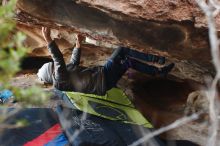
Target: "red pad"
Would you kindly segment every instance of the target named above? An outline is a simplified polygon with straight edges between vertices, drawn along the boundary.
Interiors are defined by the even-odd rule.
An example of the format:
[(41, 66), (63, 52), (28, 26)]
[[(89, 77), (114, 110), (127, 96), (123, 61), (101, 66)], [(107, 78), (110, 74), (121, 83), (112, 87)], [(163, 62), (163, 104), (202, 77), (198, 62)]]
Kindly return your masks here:
[(26, 146), (34, 146), (32, 145), (42, 146), (46, 144), (50, 141), (54, 139), (57, 136), (62, 133), (62, 130), (60, 124), (55, 124), (55, 125), (36, 138), (31, 141), (30, 141), (23, 145)]

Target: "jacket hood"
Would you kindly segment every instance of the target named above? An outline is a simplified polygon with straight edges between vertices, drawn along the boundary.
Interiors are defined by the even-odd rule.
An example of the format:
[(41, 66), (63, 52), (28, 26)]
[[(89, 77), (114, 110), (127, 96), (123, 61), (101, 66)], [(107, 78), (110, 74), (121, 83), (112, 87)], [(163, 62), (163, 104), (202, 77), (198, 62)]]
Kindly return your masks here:
[(52, 85), (53, 81), (53, 62), (48, 62), (50, 63), (45, 63), (38, 71), (37, 75), (39, 79), (40, 79), (46, 83), (51, 83)]

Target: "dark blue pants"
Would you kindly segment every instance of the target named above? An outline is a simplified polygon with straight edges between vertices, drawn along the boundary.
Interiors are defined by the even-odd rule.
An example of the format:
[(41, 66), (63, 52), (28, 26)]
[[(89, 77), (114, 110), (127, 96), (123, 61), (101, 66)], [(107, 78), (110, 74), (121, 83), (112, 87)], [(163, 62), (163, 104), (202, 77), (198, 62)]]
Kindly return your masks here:
[(116, 87), (116, 85), (118, 81), (129, 68), (132, 68), (136, 70), (150, 75), (154, 75), (158, 73), (159, 69), (157, 67), (143, 63), (137, 60), (150, 61), (151, 61), (153, 56), (155, 55), (149, 54), (147, 54), (133, 50), (123, 47), (118, 47), (113, 53), (107, 62), (105, 63), (104, 68), (107, 86), (107, 90), (111, 89), (112, 87)]

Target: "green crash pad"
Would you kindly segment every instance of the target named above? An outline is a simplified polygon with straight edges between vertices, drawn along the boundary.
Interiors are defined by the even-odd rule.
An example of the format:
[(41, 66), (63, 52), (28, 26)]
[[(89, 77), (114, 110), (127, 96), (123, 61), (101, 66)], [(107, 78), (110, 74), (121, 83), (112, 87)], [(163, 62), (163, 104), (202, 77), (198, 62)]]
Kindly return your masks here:
[(86, 113), (92, 114), (101, 117), (111, 120), (115, 120), (123, 122), (132, 124), (141, 125), (148, 128), (153, 128), (152, 124), (137, 110), (129, 99), (121, 89), (117, 88), (113, 88), (107, 92), (105, 96), (100, 96), (92, 94), (87, 94), (76, 92), (65, 92), (68, 97), (74, 106), (78, 109)]

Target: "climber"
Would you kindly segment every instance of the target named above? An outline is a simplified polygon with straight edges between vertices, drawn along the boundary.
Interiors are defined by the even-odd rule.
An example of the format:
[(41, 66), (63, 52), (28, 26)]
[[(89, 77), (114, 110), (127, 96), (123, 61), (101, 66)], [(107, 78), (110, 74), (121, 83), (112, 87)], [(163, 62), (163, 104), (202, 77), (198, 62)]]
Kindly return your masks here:
[(120, 47), (115, 50), (104, 66), (86, 67), (79, 66), (80, 62), (80, 57), (81, 53), (80, 46), (84, 38), (78, 34), (76, 37), (76, 45), (72, 52), (70, 63), (66, 65), (63, 56), (55, 42), (51, 37), (49, 28), (43, 27), (42, 30), (42, 34), (45, 40), (48, 45), (49, 52), (51, 53), (53, 61), (45, 64), (40, 68), (37, 74), (39, 79), (44, 82), (52, 84), (57, 89), (64, 91), (71, 91), (101, 95), (105, 95), (106, 91), (116, 86), (118, 81), (129, 68), (132, 68), (136, 70), (147, 74), (154, 75), (158, 74), (164, 76), (165, 76), (171, 71), (175, 64), (172, 63), (166, 66), (160, 68), (140, 62), (139, 60), (141, 60), (156, 63), (161, 65), (165, 64), (165, 58), (161, 56), (157, 56), (155, 55), (142, 53), (125, 47)]

